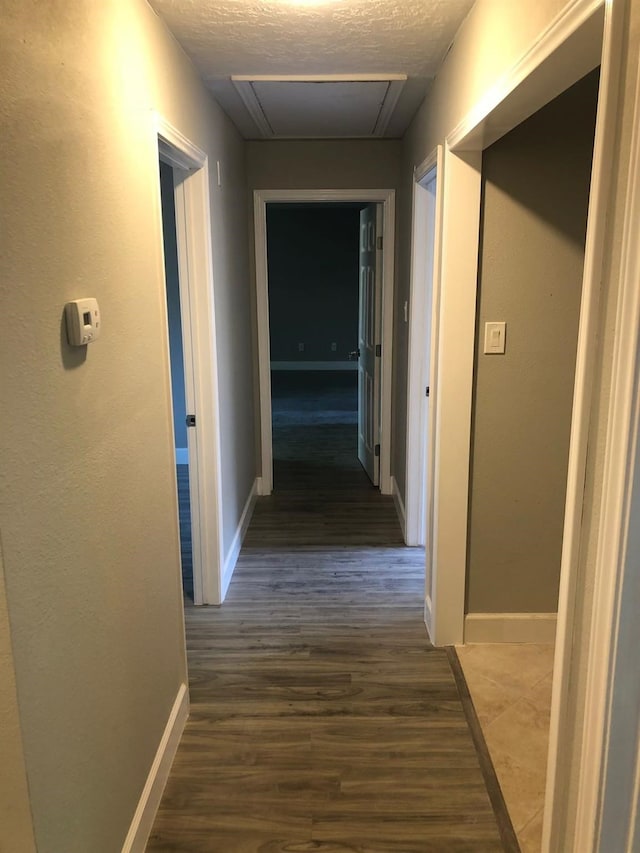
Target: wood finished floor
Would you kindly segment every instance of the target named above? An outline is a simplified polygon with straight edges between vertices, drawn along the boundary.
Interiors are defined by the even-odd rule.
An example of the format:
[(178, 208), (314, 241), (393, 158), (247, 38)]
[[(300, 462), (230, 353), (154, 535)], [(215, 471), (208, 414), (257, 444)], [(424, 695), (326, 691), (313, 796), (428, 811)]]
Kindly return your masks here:
[(393, 503), (372, 488), (356, 464), (349, 466), (326, 458), (277, 460), (274, 496), (259, 499), (225, 604), (221, 608), (185, 606), (191, 713), (146, 850), (204, 853), (454, 853), (504, 850), (478, 759), (446, 653), (429, 646), (423, 622), (423, 555), (419, 550), (403, 548)]

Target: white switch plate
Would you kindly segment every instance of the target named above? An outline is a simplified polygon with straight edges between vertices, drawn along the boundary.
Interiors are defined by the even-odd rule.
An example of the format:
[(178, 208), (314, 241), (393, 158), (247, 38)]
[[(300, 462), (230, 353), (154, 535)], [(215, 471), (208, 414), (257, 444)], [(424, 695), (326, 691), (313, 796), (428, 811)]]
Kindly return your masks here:
[(506, 322), (485, 322), (484, 354), (505, 354)]

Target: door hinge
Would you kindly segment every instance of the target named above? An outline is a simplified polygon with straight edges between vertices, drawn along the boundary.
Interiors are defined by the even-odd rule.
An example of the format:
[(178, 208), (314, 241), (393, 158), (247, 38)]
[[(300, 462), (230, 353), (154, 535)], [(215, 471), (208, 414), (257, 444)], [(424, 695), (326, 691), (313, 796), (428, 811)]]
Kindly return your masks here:
[(196, 425), (196, 418), (195, 414), (190, 414), (186, 416), (186, 426), (189, 427), (195, 427)]
[(377, 344), (375, 348), (375, 353), (376, 357), (381, 357), (382, 351), (382, 349), (381, 344)]
[(430, 395), (430, 387), (428, 386), (426, 386), (426, 397), (429, 397)]
[(380, 455), (380, 444), (376, 444), (374, 449), (374, 453), (375, 457), (379, 457)]
[(378, 235), (376, 243), (378, 251), (383, 249), (383, 237)]

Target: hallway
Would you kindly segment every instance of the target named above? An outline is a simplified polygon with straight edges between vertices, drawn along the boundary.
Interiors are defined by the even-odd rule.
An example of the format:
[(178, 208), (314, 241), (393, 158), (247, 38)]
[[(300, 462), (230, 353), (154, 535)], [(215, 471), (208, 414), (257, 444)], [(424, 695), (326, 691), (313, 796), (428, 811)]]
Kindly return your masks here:
[(422, 619), (424, 574), (422, 550), (403, 548), (392, 499), (381, 496), (342, 451), (334, 424), (325, 443), (315, 443), (317, 460), (276, 456), (274, 495), (259, 499), (225, 604), (220, 608), (187, 606), (186, 619), (191, 713), (148, 845), (147, 850), (188, 853), (273, 853), (319, 849), (331, 853), (409, 853), (504, 850), (446, 651), (430, 648)]

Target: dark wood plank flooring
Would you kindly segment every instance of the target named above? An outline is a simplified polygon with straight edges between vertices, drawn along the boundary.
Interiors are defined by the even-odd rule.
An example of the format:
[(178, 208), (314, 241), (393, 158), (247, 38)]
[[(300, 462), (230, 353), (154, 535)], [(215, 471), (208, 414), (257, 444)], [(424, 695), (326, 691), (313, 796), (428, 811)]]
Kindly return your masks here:
[(504, 849), (453, 674), (445, 651), (430, 647), (422, 619), (424, 576), (422, 551), (403, 547), (392, 501), (373, 489), (356, 463), (347, 466), (327, 459), (276, 459), (274, 495), (259, 499), (225, 604), (219, 608), (186, 606), (187, 642), (191, 702), (191, 713), (146, 850), (192, 853), (479, 853)]

